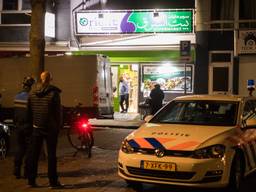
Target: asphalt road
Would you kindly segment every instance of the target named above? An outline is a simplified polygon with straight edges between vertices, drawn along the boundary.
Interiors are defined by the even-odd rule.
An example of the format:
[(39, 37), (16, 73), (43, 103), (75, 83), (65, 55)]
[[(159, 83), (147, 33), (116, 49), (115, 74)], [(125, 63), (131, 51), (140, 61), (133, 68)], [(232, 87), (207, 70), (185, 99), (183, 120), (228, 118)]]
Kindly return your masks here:
[[(75, 150), (71, 148), (66, 136), (65, 131), (62, 131), (59, 139), (58, 152), (58, 169), (60, 180), (64, 185), (64, 189), (58, 189), (53, 191), (72, 191), (76, 192), (80, 191), (87, 192), (132, 192), (136, 191), (153, 192), (164, 192), (168, 191), (175, 192), (218, 192), (222, 190), (214, 190), (179, 188), (173, 186), (163, 185), (159, 185), (143, 184), (143, 187), (135, 190), (127, 186), (125, 182), (117, 176), (117, 162), (118, 150), (123, 139), (127, 135), (132, 131), (132, 129), (104, 128), (99, 128), (94, 131), (95, 141), (95, 146), (93, 149), (93, 156), (89, 160), (83, 153), (79, 153), (74, 157), (73, 155)], [(27, 181), (23, 179), (16, 180), (12, 175), (13, 157), (12, 153), (4, 160), (0, 160), (0, 192), (14, 192), (51, 191), (53, 190), (48, 188), (47, 169), (47, 163), (42, 157), (39, 163), (39, 176), (37, 180), (39, 187), (37, 188), (31, 188), (26, 185)], [(256, 178), (255, 174), (246, 179), (242, 192), (252, 192), (256, 182)]]

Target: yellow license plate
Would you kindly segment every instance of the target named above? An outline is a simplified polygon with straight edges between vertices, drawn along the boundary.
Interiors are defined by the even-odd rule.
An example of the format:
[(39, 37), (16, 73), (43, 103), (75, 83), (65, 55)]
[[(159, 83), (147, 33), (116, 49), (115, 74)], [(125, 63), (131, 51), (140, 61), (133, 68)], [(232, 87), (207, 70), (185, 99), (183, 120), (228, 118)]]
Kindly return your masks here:
[(147, 161), (142, 161), (141, 164), (142, 168), (146, 169), (155, 170), (171, 171), (176, 171), (176, 165), (175, 163), (163, 162)]

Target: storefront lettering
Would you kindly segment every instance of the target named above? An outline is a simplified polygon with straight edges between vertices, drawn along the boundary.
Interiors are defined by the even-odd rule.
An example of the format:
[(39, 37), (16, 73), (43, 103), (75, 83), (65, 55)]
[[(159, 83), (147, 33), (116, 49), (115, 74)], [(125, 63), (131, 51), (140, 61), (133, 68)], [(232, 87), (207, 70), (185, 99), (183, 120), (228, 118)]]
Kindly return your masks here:
[(100, 20), (96, 18), (89, 20), (86, 18), (80, 18), (80, 25), (84, 26), (88, 25), (90, 27), (96, 27), (101, 26), (101, 27), (105, 26), (110, 27), (117, 27), (118, 25), (118, 21), (113, 18), (113, 19), (107, 21), (105, 20)]

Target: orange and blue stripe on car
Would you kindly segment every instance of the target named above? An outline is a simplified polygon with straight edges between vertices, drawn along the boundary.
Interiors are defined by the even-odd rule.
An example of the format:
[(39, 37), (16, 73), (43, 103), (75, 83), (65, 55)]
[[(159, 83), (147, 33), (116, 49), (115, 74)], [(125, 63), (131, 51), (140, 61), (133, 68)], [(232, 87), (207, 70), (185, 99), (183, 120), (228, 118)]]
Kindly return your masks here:
[[(171, 143), (169, 142), (177, 140), (174, 138), (136, 138), (128, 141), (129, 145), (134, 148), (154, 149), (163, 148), (161, 149), (174, 150), (181, 150), (188, 149), (199, 144), (199, 142), (195, 141), (187, 141), (176, 144), (173, 143), (171, 146)], [(168, 147), (167, 148), (166, 143), (168, 143)]]
[(145, 148), (152, 149), (163, 148), (163, 149), (165, 148), (163, 144), (163, 143), (168, 142), (174, 140), (174, 139), (157, 138), (135, 138), (137, 139), (132, 139), (128, 141), (129, 145), (134, 148)]

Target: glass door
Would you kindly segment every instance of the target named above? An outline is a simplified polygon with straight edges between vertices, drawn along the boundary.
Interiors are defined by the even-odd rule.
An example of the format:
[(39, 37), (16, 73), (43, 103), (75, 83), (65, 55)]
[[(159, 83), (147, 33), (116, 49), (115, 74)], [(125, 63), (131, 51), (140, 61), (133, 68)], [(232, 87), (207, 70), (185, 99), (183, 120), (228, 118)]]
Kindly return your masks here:
[(218, 51), (213, 51), (215, 52), (210, 52), (209, 73), (209, 94), (232, 94), (233, 90), (233, 56), (232, 52)]

